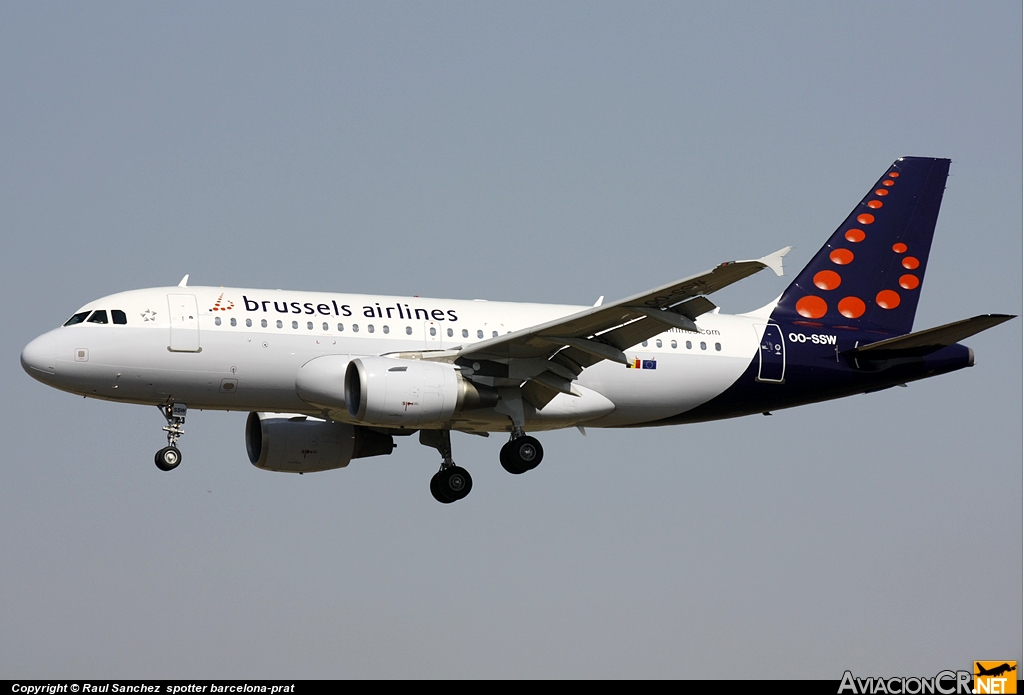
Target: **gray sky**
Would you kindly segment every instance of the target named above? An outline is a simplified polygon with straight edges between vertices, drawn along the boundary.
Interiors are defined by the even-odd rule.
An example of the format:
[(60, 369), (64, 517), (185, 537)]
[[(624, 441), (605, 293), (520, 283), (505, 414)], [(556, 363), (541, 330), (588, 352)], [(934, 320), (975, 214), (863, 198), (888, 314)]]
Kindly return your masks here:
[[(0, 3), (0, 281), (8, 320), (1, 336), (0, 677), (715, 677), (840, 677), (846, 668), (858, 675), (930, 675), (980, 659), (1019, 659), (1022, 655), (1022, 494), (1021, 319), (970, 339), (978, 366), (899, 389), (745, 419), (667, 429), (545, 433), (543, 466), (524, 476), (508, 476), (497, 463), (499, 440), (453, 435), (456, 460), (474, 474), (474, 492), (460, 504), (439, 506), (426, 490), (437, 453), (407, 441), (391, 457), (356, 461), (348, 469), (300, 477), (258, 471), (247, 462), (243, 443), (244, 413), (191, 413), (181, 468), (167, 475), (152, 466), (163, 423), (155, 409), (80, 399), (33, 382), (19, 367), (21, 347), (92, 299), (124, 289), (174, 284), (186, 273), (198, 284), (578, 303), (617, 298), (735, 259), (757, 257), (790, 243), (789, 269), (801, 267), (896, 156), (943, 156), (954, 160), (915, 327), (1022, 308), (1022, 11), (1019, 3), (321, 4), (86, 4)], [(764, 273), (714, 297), (727, 313), (751, 310), (781, 293), (786, 281)]]

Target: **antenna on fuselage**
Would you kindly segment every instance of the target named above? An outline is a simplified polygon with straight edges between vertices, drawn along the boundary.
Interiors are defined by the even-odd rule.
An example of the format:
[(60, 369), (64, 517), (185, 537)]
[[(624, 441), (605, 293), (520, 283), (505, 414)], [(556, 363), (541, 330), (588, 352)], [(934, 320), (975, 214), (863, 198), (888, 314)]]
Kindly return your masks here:
[(189, 278), (189, 274), (186, 274), (178, 284), (179, 287), (187, 287), (187, 282)]

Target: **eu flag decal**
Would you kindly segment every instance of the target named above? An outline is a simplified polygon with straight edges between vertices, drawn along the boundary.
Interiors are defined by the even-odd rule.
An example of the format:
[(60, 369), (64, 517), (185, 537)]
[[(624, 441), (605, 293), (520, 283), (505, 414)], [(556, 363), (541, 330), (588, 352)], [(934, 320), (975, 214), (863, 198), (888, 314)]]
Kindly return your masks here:
[(657, 364), (656, 360), (642, 360), (637, 358), (626, 364), (626, 369), (650, 369), (652, 370), (657, 368)]

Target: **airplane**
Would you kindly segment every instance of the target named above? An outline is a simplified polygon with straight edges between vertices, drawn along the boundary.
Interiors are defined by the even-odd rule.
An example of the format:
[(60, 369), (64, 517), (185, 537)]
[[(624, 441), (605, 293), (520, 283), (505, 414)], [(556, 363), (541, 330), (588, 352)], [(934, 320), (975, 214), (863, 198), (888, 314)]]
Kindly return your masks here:
[(1001, 676), (1005, 673), (1016, 670), (1016, 665), (1011, 666), (1009, 663), (1004, 663), (990, 669), (986, 669), (980, 665), (980, 662), (976, 662), (976, 676), (991, 676), (996, 677)]
[(710, 270), (605, 305), (601, 298), (593, 307), (255, 289), (187, 286), (188, 275), (177, 286), (135, 290), (103, 297), (80, 308), (65, 323), (30, 342), (20, 356), (26, 373), (45, 384), (84, 397), (158, 406), (166, 421), (167, 445), (153, 457), (158, 468), (169, 472), (183, 460), (178, 446), (188, 409), (249, 411), (244, 438), (250, 463), (261, 469), (302, 474), (346, 467), (353, 459), (391, 454), (397, 438), (418, 433), (420, 443), (437, 450), (443, 460), (429, 483), (433, 498), (445, 504), (464, 499), (473, 486), (470, 473), (452, 460), (451, 430), (480, 435), (508, 433), (498, 459), (507, 472), (520, 475), (540, 465), (544, 449), (534, 434), (558, 428), (629, 428), (693, 423), (749, 415), (885, 389), (974, 365), (974, 352), (959, 341), (1015, 317), (999, 314), (983, 315), (912, 333), (912, 327), (951, 160), (903, 156), (891, 165), (781, 295), (758, 311), (725, 315), (707, 296), (768, 267), (781, 276), (788, 247), (758, 259), (723, 263)]

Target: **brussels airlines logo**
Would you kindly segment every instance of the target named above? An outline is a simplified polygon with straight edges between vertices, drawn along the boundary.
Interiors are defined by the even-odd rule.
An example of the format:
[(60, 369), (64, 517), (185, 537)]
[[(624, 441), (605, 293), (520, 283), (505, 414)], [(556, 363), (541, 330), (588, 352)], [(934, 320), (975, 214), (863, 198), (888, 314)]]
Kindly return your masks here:
[(229, 300), (225, 301), (224, 298), (224, 293), (221, 293), (217, 299), (214, 305), (211, 309), (211, 311), (228, 311), (234, 307), (234, 302)]
[[(320, 303), (292, 301), (254, 300), (243, 295), (242, 299), (247, 312), (315, 315), (345, 317), (350, 317), (355, 314), (351, 304), (340, 304), (335, 300)], [(375, 302), (371, 305), (365, 305), (357, 309), (365, 318), (435, 321), (447, 321), (454, 322), (459, 320), (456, 311), (437, 308), (410, 307), (408, 303), (395, 302), (395, 304), (382, 306), (380, 302)], [(227, 310), (235, 305), (229, 301), (230, 307), (213, 310)]]

